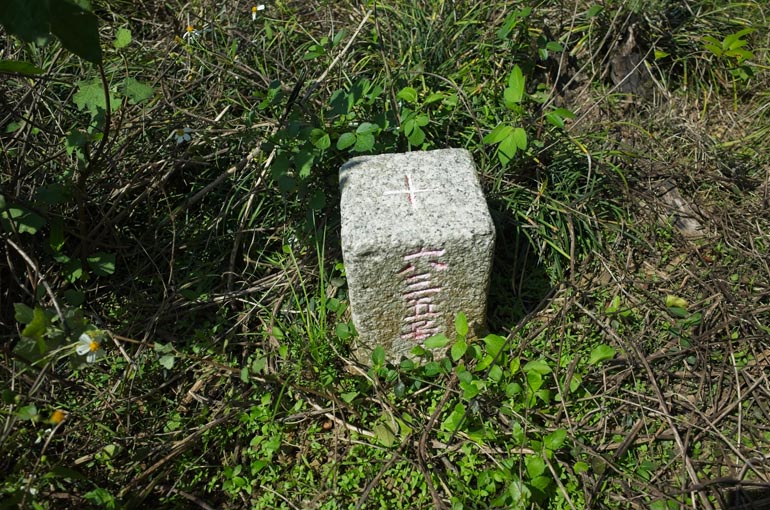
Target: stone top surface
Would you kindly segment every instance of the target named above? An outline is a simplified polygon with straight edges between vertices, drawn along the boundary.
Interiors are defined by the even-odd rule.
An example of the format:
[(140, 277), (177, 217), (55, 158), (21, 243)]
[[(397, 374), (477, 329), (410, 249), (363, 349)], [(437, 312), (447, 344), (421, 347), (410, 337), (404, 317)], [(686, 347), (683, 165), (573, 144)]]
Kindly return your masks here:
[(431, 151), (356, 157), (348, 161), (340, 170), (342, 233), (343, 252), (353, 255), (369, 253), (380, 250), (385, 246), (413, 246), (444, 242), (451, 239), (494, 235), (494, 228), (470, 153), (463, 149), (444, 149)]

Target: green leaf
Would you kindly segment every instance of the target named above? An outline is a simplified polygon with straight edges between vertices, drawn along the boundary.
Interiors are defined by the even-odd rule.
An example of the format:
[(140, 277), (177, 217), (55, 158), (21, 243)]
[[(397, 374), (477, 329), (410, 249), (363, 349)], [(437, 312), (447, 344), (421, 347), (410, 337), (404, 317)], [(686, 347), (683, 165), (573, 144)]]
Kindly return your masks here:
[(377, 439), (386, 447), (392, 447), (395, 442), (396, 437), (392, 430), (386, 425), (382, 423), (379, 423), (374, 426), (373, 431)]
[(565, 429), (558, 429), (543, 437), (543, 444), (546, 449), (551, 451), (555, 451), (559, 449), (564, 443), (567, 437), (567, 433)]
[(495, 358), (497, 357), (499, 352), (504, 346), (506, 342), (506, 338), (493, 334), (485, 336), (484, 341), (487, 349), (487, 353), (490, 357)]
[(418, 96), (417, 92), (414, 88), (410, 87), (405, 87), (397, 93), (397, 98), (409, 103), (416, 104)]
[(454, 408), (452, 412), (442, 424), (442, 430), (453, 432), (459, 429), (459, 427), (463, 420), (465, 415), (466, 409), (462, 403), (458, 403)]
[(512, 133), (512, 137), (517, 147), (522, 150), (526, 150), (528, 144), (526, 131), (520, 127), (516, 127)]
[(526, 373), (537, 373), (543, 375), (553, 372), (551, 368), (544, 360), (540, 359), (538, 360), (533, 360), (525, 364), (521, 369)]
[(14, 35), (27, 42), (37, 42), (40, 46), (48, 39), (50, 18), (49, 0), (5, 0), (0, 3), (0, 22), (9, 34)]
[(35, 306), (33, 313), (33, 318), (22, 331), (22, 335), (39, 341), (46, 332), (49, 325), (49, 320), (44, 310), (40, 306)]
[(339, 138), (337, 142), (336, 146), (338, 150), (344, 150), (352, 146), (356, 143), (356, 135), (353, 133), (343, 133)]
[(516, 104), (520, 103), (523, 97), (525, 89), (525, 79), (519, 66), (515, 65), (508, 78), (508, 86), (505, 91), (505, 99), (506, 105), (510, 107), (510, 103)]
[(438, 334), (430, 337), (424, 341), (424, 347), (427, 349), (433, 349), (442, 348), (446, 346), (450, 341), (446, 336), (442, 334)]
[(304, 179), (310, 176), (315, 157), (312, 153), (302, 150), (294, 155), (294, 162), (296, 166), (297, 171), (300, 178)]
[(130, 104), (139, 104), (148, 100), (154, 96), (154, 90), (152, 87), (137, 80), (129, 77), (125, 79), (123, 87), (123, 94), (127, 97)]
[(10, 219), (14, 223), (16, 230), (20, 233), (25, 233), (33, 235), (46, 224), (46, 220), (38, 214), (28, 210), (17, 207), (9, 207), (7, 210), (0, 212), (0, 218), (5, 220)]
[[(240, 378), (242, 382), (247, 383), (249, 382), (249, 369), (247, 366), (243, 366), (240, 372)], [(173, 367), (173, 362), (172, 365)]]
[(132, 35), (130, 30), (125, 28), (121, 28), (117, 30), (114, 45), (115, 49), (120, 49), (125, 47), (129, 45), (132, 39)]
[(452, 360), (456, 362), (458, 360), (463, 357), (463, 356), (467, 350), (467, 344), (464, 339), (459, 339), (461, 340), (456, 341), (452, 347), (450, 353)]
[(503, 373), (502, 369), (499, 365), (495, 365), (490, 368), (489, 374), (489, 378), (496, 383), (500, 382), (501, 378), (502, 380)]
[(505, 167), (515, 156), (518, 150), (518, 145), (512, 131), (506, 138), (499, 143), (497, 150), (497, 155), (500, 162)]
[(44, 73), (45, 71), (27, 62), (10, 60), (0, 60), (0, 72), (5, 72), (16, 73), (24, 75), (35, 75)]
[(472, 380), (467, 382), (460, 382), (460, 388), (464, 390), (463, 397), (466, 400), (470, 400), (477, 396), (480, 392), (480, 389), (476, 382)]
[(320, 150), (324, 150), (328, 149), (331, 145), (331, 140), (329, 134), (323, 130), (318, 128), (314, 128), (310, 134), (310, 140), (313, 145)]
[(57, 37), (65, 48), (84, 59), (95, 64), (102, 63), (102, 54), (99, 37), (97, 19), (94, 14), (85, 10), (81, 7), (65, 0), (49, 1), (50, 11), (50, 32)]
[(115, 265), (116, 255), (108, 253), (98, 252), (87, 258), (87, 262), (95, 274), (99, 276), (107, 276), (113, 274), (115, 271)]
[(589, 471), (590, 469), (590, 465), (584, 462), (580, 461), (577, 461), (573, 466), (573, 471), (577, 474), (585, 473)]
[(525, 462), (527, 473), (530, 479), (533, 479), (545, 473), (546, 468), (546, 464), (543, 458), (538, 455), (527, 455), (525, 458)]
[(374, 146), (375, 139), (372, 134), (360, 134), (356, 136), (356, 141), (353, 150), (356, 152), (367, 152), (371, 150)]
[(367, 122), (363, 122), (357, 127), (356, 132), (357, 135), (366, 134), (373, 134), (377, 133), (381, 128), (376, 124), (371, 123)]
[[(101, 111), (106, 111), (107, 100), (105, 97), (103, 85), (97, 77), (89, 81), (81, 81), (77, 82), (78, 90), (73, 96), (73, 100), (80, 111), (87, 110), (93, 118)], [(115, 111), (119, 105), (119, 98), (111, 92), (109, 97), (111, 110)]]
[(586, 15), (587, 18), (591, 18), (595, 16), (604, 10), (604, 8), (600, 5), (593, 5), (587, 10)]
[(425, 133), (416, 123), (407, 138), (410, 144), (414, 146), (418, 146), (422, 145), (425, 140)]
[(14, 317), (17, 322), (24, 324), (28, 324), (32, 322), (34, 318), (34, 313), (33, 309), (22, 303), (15, 303), (14, 305), (15, 313)]
[(73, 307), (77, 307), (81, 305), (85, 302), (85, 294), (81, 291), (73, 289), (68, 289), (64, 291), (64, 299), (69, 305)]
[(172, 354), (165, 354), (159, 358), (159, 364), (169, 370), (173, 368), (175, 361), (175, 356)]
[(601, 344), (593, 349), (590, 355), (589, 362), (588, 360), (589, 365), (595, 365), (609, 359), (612, 359), (616, 353), (615, 349), (610, 346), (605, 344)]
[(463, 312), (459, 312), (455, 318), (455, 330), (457, 335), (464, 337), (468, 334), (468, 330), (469, 330), (466, 316)]
[(34, 404), (31, 404), (20, 408), (16, 413), (17, 417), (23, 420), (32, 420), (37, 419), (38, 415), (38, 410)]
[(496, 144), (500, 142), (509, 136), (513, 129), (511, 126), (504, 124), (499, 124), (489, 133), (482, 139), (485, 144)]
[(355, 391), (351, 391), (349, 392), (344, 392), (340, 394), (340, 398), (347, 403), (352, 403), (359, 394), (359, 392)]
[(338, 338), (344, 340), (348, 339), (351, 335), (350, 329), (347, 323), (338, 323), (335, 328), (335, 332)]
[(688, 306), (688, 302), (684, 299), (680, 297), (673, 295), (668, 295), (665, 303), (667, 308), (679, 308), (686, 309)]
[(378, 345), (372, 352), (371, 358), (373, 365), (378, 366), (383, 366), (385, 359), (385, 351), (382, 345)]
[(543, 383), (542, 376), (540, 373), (532, 371), (527, 373), (527, 380), (528, 386), (533, 393), (540, 389)]

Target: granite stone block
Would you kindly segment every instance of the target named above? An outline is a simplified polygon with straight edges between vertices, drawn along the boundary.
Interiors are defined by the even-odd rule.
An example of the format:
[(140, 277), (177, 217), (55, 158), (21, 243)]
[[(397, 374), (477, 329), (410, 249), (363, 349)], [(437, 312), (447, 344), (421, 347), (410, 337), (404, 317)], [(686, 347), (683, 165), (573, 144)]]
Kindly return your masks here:
[(454, 317), (459, 312), (466, 313), (471, 332), (485, 328), (486, 303), (492, 259), (495, 231), (470, 153), (462, 148), (430, 151), (355, 157), (340, 168), (342, 249), (347, 277), (353, 322), (358, 332), (355, 354), (362, 361), (368, 361), (373, 348), (382, 344), (389, 360), (396, 362), (431, 336), (441, 333), (454, 336)]

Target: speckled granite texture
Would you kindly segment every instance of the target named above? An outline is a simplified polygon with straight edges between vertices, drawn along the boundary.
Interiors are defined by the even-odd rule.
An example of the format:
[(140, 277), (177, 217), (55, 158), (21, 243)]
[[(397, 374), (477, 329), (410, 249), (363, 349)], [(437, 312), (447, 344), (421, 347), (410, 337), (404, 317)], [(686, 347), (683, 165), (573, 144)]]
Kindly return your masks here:
[(494, 228), (470, 153), (459, 148), (430, 151), (355, 157), (340, 168), (342, 247), (354, 323), (358, 332), (356, 356), (366, 363), (374, 346), (383, 345), (389, 360), (396, 362), (433, 334), (443, 333), (451, 338), (454, 334), (454, 316), (461, 311), (466, 314), (471, 331), (479, 331), (485, 327), (486, 303), (495, 234)]

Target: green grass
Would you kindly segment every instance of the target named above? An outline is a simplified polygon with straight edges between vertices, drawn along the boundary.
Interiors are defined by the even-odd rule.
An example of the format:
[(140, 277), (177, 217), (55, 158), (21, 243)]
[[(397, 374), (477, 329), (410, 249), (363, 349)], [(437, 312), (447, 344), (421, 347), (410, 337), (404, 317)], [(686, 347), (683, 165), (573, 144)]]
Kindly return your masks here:
[[(770, 349), (770, 223), (767, 216), (770, 161), (766, 154), (770, 33), (761, 1), (730, 3), (713, 0), (512, 5), (508, 2), (270, 2), (252, 21), (251, 5), (149, 1), (139, 11), (132, 2), (96, 2), (102, 66), (80, 59), (54, 38), (42, 47), (2, 31), (0, 107), (0, 339), (0, 508), (394, 508), (718, 508), (769, 489), (766, 371)], [(394, 367), (376, 350), (369, 364), (352, 360), (353, 331), (339, 238), (337, 168), (354, 155), (444, 148), (467, 147), (476, 162), (498, 232), (489, 306), (490, 336), (431, 339), (447, 357), (424, 351)], [(609, 72), (632, 27), (648, 78), (634, 97), (619, 93)], [(676, 229), (655, 184), (669, 178), (697, 213), (707, 235), (689, 240)], [(101, 344), (95, 363), (75, 350), (84, 336)]]

